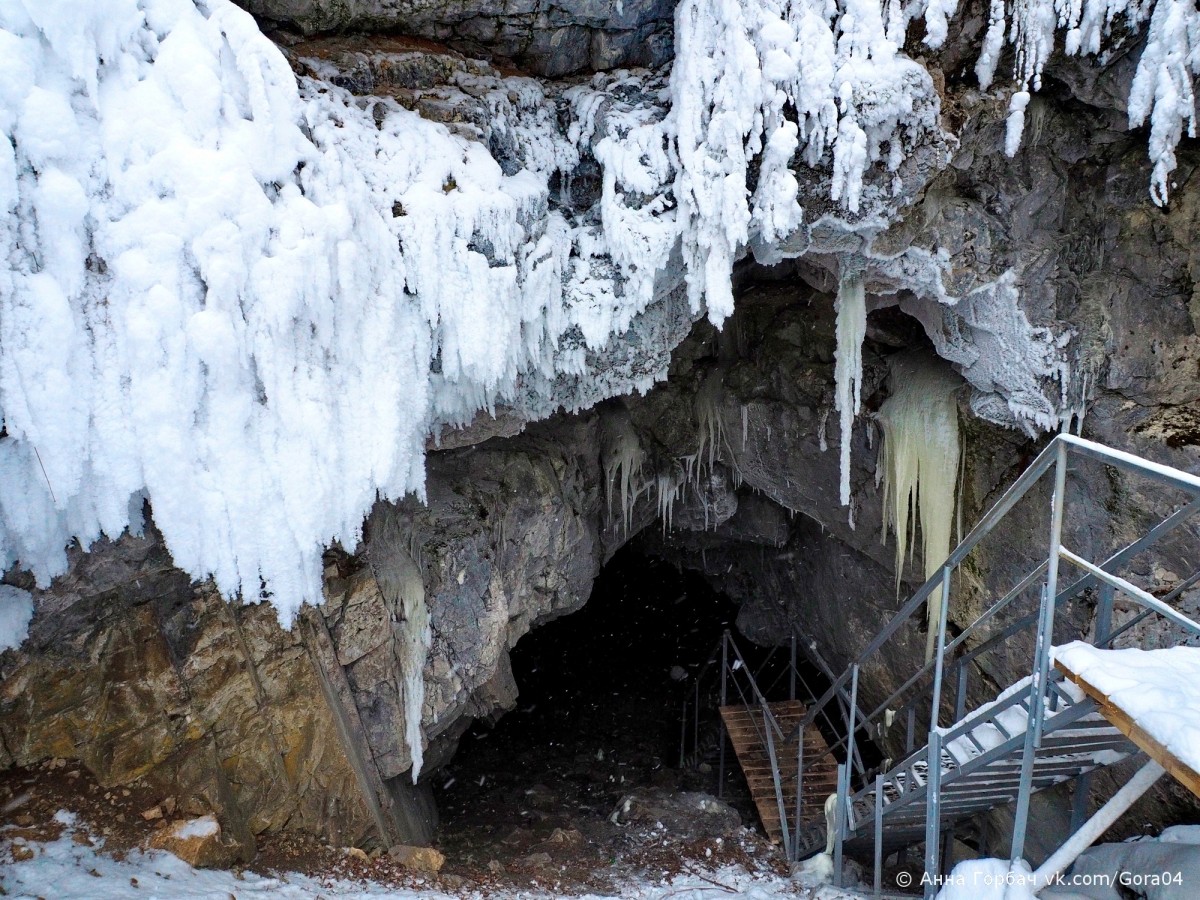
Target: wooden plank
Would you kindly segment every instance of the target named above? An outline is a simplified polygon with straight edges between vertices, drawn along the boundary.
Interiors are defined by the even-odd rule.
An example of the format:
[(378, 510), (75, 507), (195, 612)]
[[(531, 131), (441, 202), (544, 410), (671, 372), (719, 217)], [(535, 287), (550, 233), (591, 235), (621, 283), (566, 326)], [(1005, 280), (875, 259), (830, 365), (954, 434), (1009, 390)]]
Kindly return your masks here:
[(1147, 732), (1120, 706), (1081, 676), (1068, 668), (1060, 661), (1056, 660), (1055, 665), (1067, 678), (1078, 686), (1095, 702), (1106, 719), (1196, 796), (1200, 798), (1200, 775)]
[[(774, 842), (779, 842), (782, 835), (774, 775), (765, 741), (766, 727), (761, 709), (747, 709), (743, 707), (721, 707), (720, 713), (765, 831)], [(811, 726), (804, 733), (805, 778), (800, 819), (807, 825), (814, 822), (824, 823), (824, 801), (836, 788), (836, 762), (818, 728)], [(780, 785), (790, 817), (795, 811), (796, 778), (794, 770), (797, 752), (797, 740), (785, 742), (776, 734), (776, 753), (781, 768)], [(800, 701), (784, 701), (767, 705), (785, 735), (793, 732), (807, 711)]]

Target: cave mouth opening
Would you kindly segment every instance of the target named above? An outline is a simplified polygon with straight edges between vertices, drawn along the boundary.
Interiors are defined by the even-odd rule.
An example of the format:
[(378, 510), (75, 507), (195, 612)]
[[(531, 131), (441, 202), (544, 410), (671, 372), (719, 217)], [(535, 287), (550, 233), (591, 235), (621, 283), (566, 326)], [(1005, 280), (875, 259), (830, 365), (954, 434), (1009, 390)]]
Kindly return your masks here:
[[(439, 844), (459, 855), (519, 859), (553, 841), (575, 840), (600, 857), (625, 845), (614, 813), (626, 798), (676, 796), (687, 791), (718, 795), (738, 812), (744, 825), (760, 829), (752, 798), (729, 743), (725, 745), (723, 786), (718, 787), (723, 735), (719, 722), (720, 640), (727, 629), (772, 699), (788, 699), (788, 649), (759, 647), (736, 631), (738, 605), (699, 573), (656, 557), (636, 540), (620, 549), (602, 569), (582, 610), (541, 625), (522, 638), (510, 655), (519, 693), (516, 708), (494, 722), (479, 720), (463, 735), (454, 758), (432, 778), (439, 813)], [(810, 687), (820, 692), (829, 683), (801, 659), (800, 668)], [(701, 715), (695, 718), (697, 696)]]

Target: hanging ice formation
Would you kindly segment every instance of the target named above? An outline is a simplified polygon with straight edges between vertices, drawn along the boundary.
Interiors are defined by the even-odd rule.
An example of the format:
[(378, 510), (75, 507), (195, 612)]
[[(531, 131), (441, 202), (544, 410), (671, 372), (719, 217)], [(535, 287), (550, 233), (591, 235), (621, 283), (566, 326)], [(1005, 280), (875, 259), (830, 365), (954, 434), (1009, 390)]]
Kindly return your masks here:
[(411, 779), (416, 784), (423, 767), (423, 739), (422, 724), (425, 693), (423, 674), (432, 641), (432, 631), (421, 570), (416, 555), (411, 552), (413, 537), (387, 506), (372, 520), (373, 540), (370, 549), (369, 562), (383, 599), (390, 612), (394, 631), (397, 669), (401, 672), (398, 688), (404, 712), (405, 738), (411, 761)]
[(697, 424), (698, 440), (694, 468), (689, 464), (689, 473), (697, 487), (705, 472), (711, 473), (722, 448), (726, 443), (725, 430), (720, 408), (723, 382), (723, 373), (716, 369), (705, 378), (693, 401), (693, 406)]
[(406, 741), (412, 762), (411, 774), (412, 782), (417, 783), (423, 764), (422, 721), (425, 692), (423, 673), (432, 640), (432, 632), (422, 576), (416, 565), (406, 555), (395, 585), (395, 597), (403, 620), (397, 625), (400, 650), (399, 662), (405, 719)]
[(862, 277), (858, 274), (846, 274), (840, 283), (836, 301), (835, 404), (840, 416), (840, 501), (842, 505), (850, 505), (850, 466), (853, 423), (861, 408), (862, 346), (866, 330), (865, 292)]
[[(423, 489), (425, 438), (432, 424), (465, 422), (496, 403), (534, 396), (553, 409), (557, 379), (585, 375), (588, 355), (603, 348), (654, 301), (655, 279), (679, 245), (692, 307), (719, 324), (732, 311), (731, 264), (751, 241), (777, 242), (803, 221), (794, 160), (830, 173), (830, 198), (851, 216), (890, 184), (863, 181), (873, 165), (897, 177), (912, 149), (940, 142), (939, 101), (928, 71), (901, 52), (909, 20), (923, 14), (928, 45), (943, 43), (955, 0), (884, 4), (874, 0), (681, 0), (676, 9), (676, 57), (667, 86), (659, 74), (603, 73), (552, 98), (532, 79), (500, 78), (485, 100), (492, 125), (524, 149), (520, 171), (509, 175), (487, 148), (382, 97), (367, 103), (326, 81), (297, 76), (250, 16), (226, 0), (0, 0), (0, 446), (0, 569), (17, 563), (43, 584), (67, 568), (65, 548), (138, 527), (147, 500), (176, 565), (197, 578), (211, 577), (224, 595), (271, 599), (289, 623), (302, 603), (321, 597), (321, 554), (331, 541), (354, 547), (372, 504)], [(1079, 3), (992, 0), (991, 22), (977, 71), (987, 85), (1006, 39), (1016, 44), (1019, 85), (1035, 91), (1060, 26), (1068, 53), (1100, 53), (1118, 19), (1148, 34), (1128, 101), (1131, 124), (1149, 120), (1153, 199), (1165, 202), (1177, 142), (1195, 128), (1192, 77), (1200, 67), (1200, 13), (1190, 0), (1085, 0)], [(550, 182), (568, 180), (587, 153), (603, 172), (599, 207), (578, 218), (551, 203)], [(636, 488), (637, 454), (630, 447), (620, 463), (623, 508)], [(1014, 100), (1010, 150), (1020, 134), (1027, 94)]]
[[(921, 532), (923, 568), (926, 579), (935, 573), (949, 555), (951, 534), (954, 522), (956, 481), (959, 470), (960, 447), (956, 392), (964, 382), (945, 362), (923, 350), (893, 356), (889, 376), (891, 394), (876, 414), (883, 433), (876, 478), (883, 483), (883, 542), (890, 528), (896, 539), (896, 582), (898, 590), (907, 554), (912, 559), (918, 520)], [(941, 594), (935, 590), (929, 601), (930, 635), (927, 657), (932, 650)]]
[(406, 651), (400, 659), (405, 715), (406, 741), (412, 762), (411, 774), (412, 782), (417, 783), (423, 765), (422, 720), (425, 692), (423, 676), (424, 667), (432, 641), (432, 633), (428, 609), (425, 603), (423, 583), (419, 572), (414, 570), (414, 577), (407, 580), (401, 599), (406, 617), (402, 645)]
[[(1032, 91), (1040, 91), (1043, 68), (1057, 46), (1057, 31), (1066, 31), (1063, 48), (1068, 55), (1098, 55), (1129, 39), (1123, 32), (1136, 35), (1145, 28), (1146, 40), (1129, 93), (1127, 114), (1130, 128), (1138, 128), (1150, 120), (1149, 156), (1153, 167), (1150, 186), (1151, 199), (1160, 206), (1167, 201), (1170, 176), (1176, 166), (1175, 149), (1185, 130), (1189, 137), (1196, 137), (1196, 101), (1193, 76), (1200, 74), (1200, 11), (1193, 0), (1084, 0), (1065, 4), (1048, 0), (1019, 0), (1006, 6), (1005, 0), (991, 0), (990, 23), (975, 70), (984, 90), (991, 85), (1006, 36), (1016, 50), (1013, 75), (1019, 88), (1010, 98), (1005, 150), (1012, 157), (1020, 144)], [(944, 24), (936, 36), (931, 31), (925, 42), (938, 48), (947, 36)], [(956, 0), (951, 0), (939, 9), (942, 20), (956, 9)]]
[(657, 498), (658, 515), (662, 532), (664, 536), (673, 526), (673, 515), (674, 505), (678, 500), (681, 492), (688, 482), (686, 477), (681, 478), (675, 473), (657, 474), (655, 483)]
[[(861, 208), (864, 172), (876, 162), (895, 174), (912, 146), (940, 132), (938, 99), (926, 70), (899, 52), (905, 21), (894, 9), (886, 21), (879, 0), (850, 0), (842, 5), (822, 0), (683, 0), (676, 9), (676, 59), (671, 74), (672, 112), (669, 120), (679, 164), (674, 186), (689, 294), (694, 309), (704, 300), (710, 319), (719, 324), (733, 309), (730, 268), (753, 235), (768, 243), (789, 235), (803, 221), (793, 160), (798, 155), (807, 166), (832, 165), (831, 199), (853, 214)], [(752, 162), (758, 162), (753, 190), (750, 175)]]
[[(618, 407), (604, 416), (601, 427), (601, 461), (604, 474), (609, 521), (613, 518), (614, 499), (618, 499), (622, 524), (627, 534), (631, 526), (633, 508), (644, 487), (641, 476), (645, 455), (627, 410), (623, 407)], [(655, 483), (661, 492), (662, 485)], [(659, 503), (663, 502), (660, 492)]]

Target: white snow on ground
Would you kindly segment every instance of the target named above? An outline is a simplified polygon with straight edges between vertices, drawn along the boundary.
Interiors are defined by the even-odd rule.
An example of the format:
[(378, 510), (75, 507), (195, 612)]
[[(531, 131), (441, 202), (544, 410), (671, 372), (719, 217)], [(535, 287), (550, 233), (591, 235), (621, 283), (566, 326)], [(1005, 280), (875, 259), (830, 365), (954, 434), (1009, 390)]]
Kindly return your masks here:
[(1105, 695), (1132, 718), (1143, 730), (1195, 771), (1200, 771), (1200, 648), (1184, 647), (1150, 650), (1132, 649), (1102, 650), (1080, 640), (1053, 649), (1054, 658)]
[[(852, 219), (872, 192), (897, 192), (904, 157), (940, 131), (939, 101), (928, 72), (901, 52), (908, 20), (922, 14), (931, 45), (946, 39), (953, 1), (683, 0), (676, 14), (677, 59), (667, 86), (624, 73), (600, 76), (565, 96), (574, 120), (565, 137), (535, 81), (513, 78), (487, 99), (498, 128), (511, 128), (526, 156), (512, 175), (482, 146), (389, 101), (365, 102), (313, 79), (298, 80), (248, 15), (225, 0), (0, 0), (0, 434), (0, 569), (19, 561), (43, 585), (66, 567), (65, 547), (139, 528), (146, 499), (177, 565), (198, 578), (211, 575), (224, 594), (269, 598), (289, 622), (302, 602), (320, 599), (320, 553), (332, 542), (354, 547), (370, 504), (423, 489), (423, 443), (432, 423), (459, 422), (543, 384), (550, 402), (556, 377), (586, 375), (585, 353), (600, 350), (654, 299), (655, 277), (680, 245), (693, 309), (719, 324), (732, 310), (730, 267), (751, 240), (777, 241), (803, 221), (793, 158), (830, 173), (830, 200)], [(1130, 98), (1130, 122), (1150, 120), (1154, 199), (1164, 201), (1179, 136), (1194, 129), (1192, 75), (1200, 66), (1200, 13), (1186, 0), (1003, 3), (998, 0), (979, 72), (989, 82), (1006, 34), (1019, 47), (1017, 79), (1033, 91), (1060, 26), (1069, 52), (1099, 53), (1115, 16), (1149, 34)], [(593, 153), (604, 174), (599, 221), (571, 221), (550, 206), (550, 179), (570, 173), (584, 151)], [(1016, 95), (1009, 146), (1017, 146), (1025, 99)], [(651, 99), (627, 104), (616, 95), (640, 89)], [(649, 387), (650, 377), (612, 390)], [(872, 166), (886, 177), (864, 182)]]
[(1031, 889), (1034, 882), (1032, 871), (1023, 863), (1010, 864), (1007, 860), (989, 859), (965, 861), (956, 865), (946, 879), (937, 896), (937, 900), (1035, 900), (1035, 895)]
[(1138, 897), (1144, 900), (1191, 900), (1200, 895), (1200, 826), (1178, 826), (1167, 829), (1158, 837), (1111, 844), (1099, 844), (1084, 852), (1069, 870), (1034, 895), (1034, 875), (1024, 863), (1010, 864), (1007, 860), (988, 859), (965, 861), (954, 868), (938, 895), (938, 900), (1032, 900), (1035, 896), (1041, 900), (1122, 900), (1129, 897)]
[[(267, 897), (277, 900), (432, 900), (449, 897), (471, 900), (485, 896), (482, 892), (469, 890), (449, 895), (419, 881), (413, 889), (399, 889), (376, 884), (343, 881), (292, 874), (268, 877), (247, 873), (194, 869), (173, 855), (159, 851), (132, 851), (119, 862), (96, 848), (75, 843), (70, 828), (57, 840), (45, 843), (20, 843), (34, 852), (34, 858), (0, 868), (0, 883), (9, 898), (52, 896), (57, 900), (114, 900), (132, 898), (171, 898), (175, 900), (226, 900), (230, 898)], [(643, 880), (622, 885), (618, 896), (623, 900), (710, 900), (717, 898), (752, 900), (786, 897), (812, 897), (816, 900), (846, 900), (852, 895), (829, 888), (821, 888), (814, 894), (782, 877), (727, 867), (699, 875), (684, 875), (657, 883)], [(486, 896), (498, 900), (533, 900), (555, 896), (545, 890), (532, 888), (499, 893), (489, 889)], [(589, 894), (579, 900), (617, 900)]]

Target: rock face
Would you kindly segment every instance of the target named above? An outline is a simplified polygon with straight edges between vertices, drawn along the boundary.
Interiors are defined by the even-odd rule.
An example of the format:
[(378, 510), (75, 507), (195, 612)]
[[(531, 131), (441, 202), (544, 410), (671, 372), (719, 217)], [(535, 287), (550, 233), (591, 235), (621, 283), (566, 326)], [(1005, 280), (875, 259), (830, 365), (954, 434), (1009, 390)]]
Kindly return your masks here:
[(5, 765), (27, 765), (48, 757), (81, 759), (106, 787), (142, 782), (176, 795), (181, 813), (216, 815), (226, 836), (252, 854), (254, 833), (287, 828), (315, 833), (338, 845), (376, 846), (429, 840), (435, 817), (425, 786), (412, 787), (404, 694), (405, 609), (393, 587), (398, 566), (411, 565), (433, 623), (417, 738), (424, 746), (427, 771), (447, 759), (470, 719), (510, 709), (517, 695), (506, 653), (536, 622), (577, 609), (584, 603), (603, 556), (599, 463), (593, 452), (595, 418), (535, 428), (513, 441), (433, 456), (427, 486), (428, 503), (378, 508), (359, 554), (329, 553), (324, 608), (307, 611), (292, 632), (281, 628), (269, 604), (230, 606), (207, 585), (194, 585), (176, 569), (154, 529), (76, 555), (70, 574), (35, 596), (43, 611), (23, 648), (0, 659), (0, 729)]
[(654, 68), (671, 59), (674, 4), (671, 0), (625, 0), (620, 4), (599, 0), (507, 0), (503, 3), (481, 4), (475, 0), (269, 0), (237, 0), (260, 20), (295, 28), (307, 35), (331, 32), (398, 32), (429, 38), (469, 52), (494, 54), (515, 61), (532, 72), (551, 77), (588, 70), (596, 71), (635, 66)]
[(81, 760), (107, 788), (142, 781), (178, 797), (181, 814), (216, 815), (226, 836), (252, 855), (254, 833), (287, 825), (329, 835), (342, 843), (355, 843), (375, 830), (329, 708), (313, 699), (323, 696), (319, 676), (300, 631), (283, 632), (269, 605), (230, 606), (206, 585), (193, 585), (176, 569), (152, 528), (142, 537), (126, 536), (77, 557), (71, 572), (38, 598), (47, 614), (36, 619), (22, 651), (4, 655), (0, 688), (0, 729), (7, 764), (30, 764), (50, 755)]
[[(432, 436), (425, 499), (375, 506), (359, 547), (331, 548), (326, 556), (325, 603), (285, 631), (266, 604), (231, 605), (178, 570), (154, 528), (73, 554), (70, 572), (42, 591), (26, 645), (0, 656), (0, 765), (27, 765), (49, 757), (80, 759), (106, 787), (142, 780), (178, 796), (181, 815), (215, 817), (225, 840), (247, 854), (258, 832), (299, 828), (340, 844), (385, 847), (428, 840), (435, 815), (424, 786), (411, 784), (415, 761), (428, 773), (449, 759), (471, 719), (500, 715), (516, 702), (508, 652), (531, 627), (581, 608), (602, 565), (627, 540), (700, 571), (743, 604), (738, 626), (753, 639), (773, 644), (799, 626), (838, 668), (855, 656), (898, 607), (893, 550), (879, 540), (881, 501), (874, 474), (879, 433), (870, 415), (884, 398), (891, 355), (917, 346), (938, 354), (966, 377), (961, 406), (964, 445), (963, 518), (969, 525), (1021, 471), (1041, 444), (1027, 430), (1059, 400), (1084, 412), (1082, 434), (1188, 470), (1200, 469), (1200, 258), (1200, 193), (1195, 146), (1181, 147), (1172, 205), (1159, 210), (1147, 199), (1144, 136), (1127, 133), (1116, 94), (1091, 69), (1055, 62), (1030, 110), (1025, 145), (1013, 160), (1004, 156), (1004, 99), (952, 84), (943, 100), (958, 143), (948, 161), (907, 182), (892, 225), (815, 219), (783, 246), (757, 247), (737, 275), (738, 310), (721, 333), (701, 323), (675, 352), (668, 382), (644, 396), (607, 401), (584, 413), (528, 424), (551, 409), (501, 410)], [(249, 0), (255, 15), (305, 32), (397, 30), (507, 57), (546, 74), (661, 62), (669, 56), (671, 3), (460, 3)], [(500, 70), (411, 40), (343, 37), (289, 44), (297, 67), (366, 95), (385, 94), (486, 144), (516, 173), (525, 149), (490, 124), (483, 100), (463, 86), (500, 86)], [(1093, 557), (1132, 539), (1172, 507), (1170, 492), (1083, 465), (1071, 473), (1067, 546)], [(692, 323), (675, 271), (663, 274), (663, 299), (621, 343), (586, 357), (593, 378), (566, 379), (545, 394), (585, 407), (608, 395), (598, 382), (649, 383)], [(852, 508), (839, 505), (834, 376), (834, 291), (847, 267), (862, 269), (870, 298), (860, 418), (852, 432)], [(950, 623), (962, 627), (1042, 553), (1046, 494), (1019, 508), (977, 555), (950, 608)], [(881, 700), (920, 661), (925, 637), (914, 629), (895, 640), (863, 679), (867, 702)], [(1180, 534), (1134, 567), (1140, 586), (1161, 593), (1192, 573), (1195, 553)], [(1032, 647), (1018, 637), (976, 674), (972, 696), (982, 699), (1026, 672)], [(1167, 787), (1140, 806), (1139, 821), (1171, 819), (1187, 802)], [(1081, 604), (1059, 617), (1063, 630), (1087, 630), (1093, 610)], [(931, 279), (944, 273), (957, 304), (930, 299)], [(801, 169), (806, 197), (828, 194), (821, 175)], [(597, 187), (580, 174), (579, 207), (595, 201)], [(10, 571), (3, 581), (32, 590), (31, 578)], [(950, 49), (939, 62), (947, 72), (963, 67)], [(560, 84), (538, 100), (552, 114)], [(1192, 591), (1180, 606), (1194, 615), (1200, 594)], [(910, 566), (900, 595), (921, 580)]]

